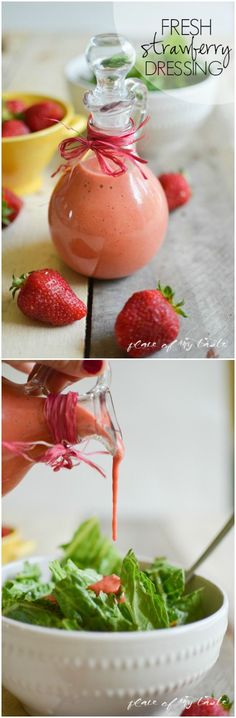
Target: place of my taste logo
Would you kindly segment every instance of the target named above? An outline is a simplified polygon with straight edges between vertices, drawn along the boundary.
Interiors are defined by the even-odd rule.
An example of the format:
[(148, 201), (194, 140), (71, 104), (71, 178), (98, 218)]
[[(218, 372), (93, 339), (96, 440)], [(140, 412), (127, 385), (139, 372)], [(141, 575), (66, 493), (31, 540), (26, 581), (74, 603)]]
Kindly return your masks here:
[[(162, 18), (160, 32), (155, 31), (152, 40), (141, 45), (143, 66), (142, 70), (144, 75), (152, 80), (154, 76), (163, 77), (182, 77), (189, 78), (197, 77), (199, 81), (209, 75), (216, 76), (220, 75), (230, 66), (232, 49), (228, 44), (214, 41), (213, 34), (214, 29), (212, 19), (205, 21), (195, 18), (174, 19)], [(211, 39), (206, 41), (206, 36)]]

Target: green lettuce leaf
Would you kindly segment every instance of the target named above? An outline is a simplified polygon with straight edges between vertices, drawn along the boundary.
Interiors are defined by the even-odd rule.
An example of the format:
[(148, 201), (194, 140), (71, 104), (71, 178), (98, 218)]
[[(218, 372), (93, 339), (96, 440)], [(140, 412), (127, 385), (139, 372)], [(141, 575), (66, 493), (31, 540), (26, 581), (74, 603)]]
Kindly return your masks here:
[(58, 566), (54, 567), (55, 561), (50, 566), (55, 582), (55, 586), (54, 593), (64, 617), (69, 620), (65, 627), (73, 625), (83, 630), (110, 631), (119, 631), (132, 630), (133, 626), (121, 610), (114, 595), (107, 595), (101, 592), (97, 597), (94, 591), (88, 589), (88, 586), (99, 580), (102, 576), (92, 569), (81, 570), (69, 559), (63, 567), (65, 576), (58, 580)]
[(202, 596), (203, 588), (201, 588), (189, 593), (184, 593), (182, 597), (177, 601), (175, 607), (177, 611), (181, 611), (185, 614), (185, 618), (184, 623), (188, 623), (193, 622), (199, 620), (203, 617)]
[(26, 623), (53, 628), (63, 628), (62, 617), (61, 613), (57, 607), (46, 602), (40, 601), (33, 603), (28, 603), (23, 600), (10, 605), (3, 610), (3, 615), (9, 618)]
[(183, 624), (194, 620), (198, 620), (202, 613), (201, 602), (201, 597), (202, 589), (189, 593), (185, 593), (185, 573), (183, 569), (171, 565), (164, 557), (156, 558), (150, 568), (145, 570), (155, 585), (156, 589), (162, 597), (165, 597), (167, 611), (170, 626)]
[(155, 585), (145, 572), (141, 570), (138, 562), (132, 550), (130, 550), (125, 557), (122, 564), (121, 573), (121, 581), (125, 596), (126, 602), (129, 606), (133, 621), (136, 626), (136, 630), (148, 630), (156, 628), (168, 627), (168, 615), (166, 605), (165, 598), (158, 594), (156, 590)]
[(2, 590), (2, 608), (4, 609), (23, 600), (27, 602), (31, 602), (36, 601), (51, 594), (55, 585), (51, 580), (45, 583), (40, 580), (41, 573), (37, 564), (31, 564), (25, 561), (22, 573), (17, 574), (14, 578), (6, 580)]
[(91, 518), (82, 523), (75, 532), (70, 542), (61, 546), (64, 552), (64, 560), (70, 558), (81, 569), (89, 567), (93, 568), (103, 575), (108, 575), (114, 573), (119, 574), (121, 564), (121, 560), (117, 551), (113, 544), (108, 538), (103, 536), (101, 532), (99, 523), (96, 518)]
[[(61, 561), (55, 560), (49, 564), (51, 579), (46, 582), (42, 581), (39, 565), (25, 562), (21, 572), (6, 581), (2, 589), (3, 615), (22, 622), (65, 630), (107, 631), (112, 632), (150, 630), (169, 627), (198, 620), (204, 615), (201, 599), (202, 589), (187, 593), (185, 586), (185, 575), (183, 569), (173, 566), (164, 558), (156, 558), (150, 567), (142, 568), (132, 550), (121, 560), (113, 544), (106, 538), (102, 536), (97, 519), (92, 518), (80, 526), (69, 543), (63, 546), (64, 555)], [(121, 579), (121, 589), (118, 596), (101, 592), (97, 595), (89, 586), (100, 581), (103, 575), (118, 574)], [(49, 598), (50, 594), (56, 599), (53, 603)], [(120, 600), (122, 593), (124, 600)]]
[(155, 584), (157, 590), (161, 595), (165, 594), (169, 598), (176, 601), (183, 593), (185, 585), (185, 577), (184, 570), (171, 565), (165, 558), (156, 558), (151, 566), (146, 572)]

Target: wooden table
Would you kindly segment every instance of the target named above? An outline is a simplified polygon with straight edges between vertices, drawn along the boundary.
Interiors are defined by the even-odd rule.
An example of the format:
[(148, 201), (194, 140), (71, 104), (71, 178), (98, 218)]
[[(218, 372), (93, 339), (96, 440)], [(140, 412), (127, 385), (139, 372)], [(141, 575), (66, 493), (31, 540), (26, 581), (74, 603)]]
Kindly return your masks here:
[[(91, 356), (96, 357), (124, 357), (115, 342), (113, 329), (116, 316), (129, 296), (139, 289), (155, 287), (159, 279), (175, 288), (177, 298), (184, 298), (188, 318), (182, 321), (178, 341), (169, 351), (165, 349), (150, 358), (205, 358), (211, 343), (220, 342), (216, 353), (220, 358), (233, 357), (233, 238), (232, 179), (231, 108), (219, 105), (212, 113), (206, 124), (191, 138), (186, 138), (185, 146), (175, 152), (159, 147), (150, 164), (156, 173), (169, 169), (185, 168), (190, 176), (193, 195), (191, 202), (171, 215), (166, 240), (159, 253), (149, 265), (132, 276), (118, 281), (88, 281), (65, 266), (58, 257), (51, 242), (47, 222), (47, 204), (53, 185), (49, 168), (41, 191), (25, 199), (25, 207), (14, 225), (3, 231), (3, 356), (38, 358)], [(26, 90), (67, 98), (63, 69), (66, 62), (85, 48), (88, 38), (76, 34), (35, 35), (11, 34), (4, 37), (4, 89), (14, 91)], [(89, 302), (87, 322), (83, 321), (63, 328), (49, 329), (23, 317), (12, 301), (8, 291), (12, 272), (19, 272), (48, 265), (61, 271), (84, 302)]]

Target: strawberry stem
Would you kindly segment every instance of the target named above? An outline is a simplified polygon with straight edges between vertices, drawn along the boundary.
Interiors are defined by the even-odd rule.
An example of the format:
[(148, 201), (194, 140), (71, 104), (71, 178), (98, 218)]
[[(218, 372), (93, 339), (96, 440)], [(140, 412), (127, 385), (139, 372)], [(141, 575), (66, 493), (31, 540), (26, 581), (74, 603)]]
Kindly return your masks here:
[(10, 218), (14, 211), (7, 203), (6, 200), (2, 200), (2, 223), (4, 227), (9, 225), (11, 222)]
[(230, 711), (231, 707), (232, 707), (233, 703), (229, 698), (227, 695), (223, 694), (219, 700), (219, 704), (221, 704), (226, 711)]
[(20, 275), (21, 276), (17, 278), (13, 273), (12, 278), (12, 283), (9, 289), (9, 291), (12, 291), (13, 300), (14, 298), (16, 293), (22, 286), (25, 282), (28, 277), (31, 273), (32, 272), (28, 272), (28, 273)]
[(184, 304), (184, 300), (181, 301), (175, 304), (174, 304), (173, 300), (174, 298), (174, 294), (175, 294), (170, 286), (168, 286), (162, 287), (160, 282), (159, 280), (157, 288), (159, 292), (160, 291), (162, 295), (171, 305), (176, 313), (179, 314), (187, 319), (187, 315), (181, 308)]

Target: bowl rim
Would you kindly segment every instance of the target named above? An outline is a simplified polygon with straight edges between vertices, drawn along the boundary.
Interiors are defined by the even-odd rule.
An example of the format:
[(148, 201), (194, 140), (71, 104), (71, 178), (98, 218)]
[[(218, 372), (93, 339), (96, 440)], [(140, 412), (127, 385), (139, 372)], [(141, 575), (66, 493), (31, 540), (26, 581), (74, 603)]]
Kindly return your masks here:
[[(148, 97), (154, 97), (158, 96), (158, 101), (162, 97), (175, 95), (176, 96), (180, 94), (180, 92), (184, 94), (191, 92), (195, 92), (208, 81), (209, 84), (217, 80), (217, 77), (209, 74), (203, 78), (201, 82), (195, 83), (178, 88), (169, 89), (165, 89), (153, 91), (148, 90)], [(84, 78), (80, 77), (81, 83), (77, 82), (70, 71), (73, 66), (76, 67), (77, 64), (81, 63), (82, 59), (84, 59), (84, 55), (81, 54), (68, 61), (64, 67), (64, 73), (66, 78), (68, 82), (72, 83), (74, 87), (85, 87), (87, 90), (95, 85), (90, 81)]]
[[(61, 638), (68, 641), (70, 638), (74, 641), (83, 640), (99, 640), (104, 642), (117, 640), (119, 641), (128, 639), (133, 641), (146, 638), (153, 640), (157, 639), (161, 637), (168, 641), (169, 636), (183, 635), (188, 634), (193, 631), (193, 627), (197, 627), (201, 628), (208, 627), (228, 614), (229, 604), (228, 597), (223, 588), (219, 585), (198, 574), (193, 574), (198, 578), (202, 579), (222, 593), (222, 605), (211, 615), (197, 621), (191, 623), (164, 629), (156, 629), (145, 631), (122, 631), (118, 632), (98, 631), (82, 631), (64, 630), (57, 628), (53, 628), (24, 623), (4, 616), (2, 616), (2, 627), (7, 626), (15, 627), (16, 630), (33, 634), (45, 635), (49, 637)], [(49, 561), (55, 558), (55, 553), (52, 555), (36, 556), (22, 559), (6, 564), (2, 567), (2, 586), (4, 573), (15, 566), (21, 564), (26, 560), (31, 563)], [(140, 558), (141, 561), (151, 562), (151, 558)]]
[[(24, 96), (28, 96), (37, 97), (39, 102), (42, 101), (53, 101), (63, 106), (65, 110), (65, 113), (63, 117), (63, 122), (67, 116), (74, 113), (73, 107), (70, 102), (66, 102), (60, 99), (53, 96), (47, 95), (43, 95), (35, 93), (25, 91), (18, 92), (11, 91), (7, 92), (3, 92), (2, 99), (11, 99), (20, 98)], [(1, 137), (3, 144), (9, 144), (10, 142), (29, 141), (36, 137), (45, 137), (48, 133), (51, 134), (58, 130), (58, 124), (61, 123), (56, 123), (50, 127), (40, 130), (36, 132), (31, 132), (25, 135), (20, 135), (12, 137)]]

